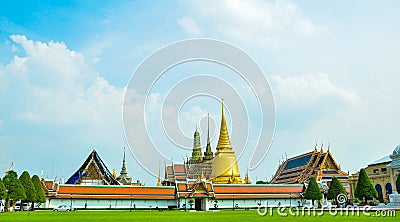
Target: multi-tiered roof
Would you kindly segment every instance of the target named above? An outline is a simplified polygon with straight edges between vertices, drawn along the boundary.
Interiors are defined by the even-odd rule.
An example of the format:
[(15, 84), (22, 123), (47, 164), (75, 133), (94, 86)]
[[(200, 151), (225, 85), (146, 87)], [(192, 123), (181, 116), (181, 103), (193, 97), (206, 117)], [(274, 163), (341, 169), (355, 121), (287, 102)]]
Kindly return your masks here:
[(120, 185), (120, 183), (115, 179), (106, 166), (95, 150), (93, 150), (79, 169), (67, 180), (66, 184), (73, 184), (102, 185)]
[(316, 181), (327, 180), (331, 180), (334, 175), (336, 177), (343, 182), (348, 182), (348, 174), (342, 171), (340, 167), (334, 159), (331, 153), (329, 148), (325, 153), (322, 148), (319, 152), (315, 146), (313, 151), (306, 153), (290, 158), (285, 161), (279, 166), (277, 171), (271, 182), (276, 184), (279, 183), (293, 184), (298, 183), (307, 183), (311, 177), (316, 177)]

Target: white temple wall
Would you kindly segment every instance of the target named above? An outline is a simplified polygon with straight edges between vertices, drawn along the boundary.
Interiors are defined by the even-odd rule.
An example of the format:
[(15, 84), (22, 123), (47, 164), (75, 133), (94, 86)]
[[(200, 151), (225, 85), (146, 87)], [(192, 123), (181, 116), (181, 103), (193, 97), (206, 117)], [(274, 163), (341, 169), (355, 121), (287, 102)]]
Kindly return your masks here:
[[(276, 207), (281, 206), (290, 207), (302, 206), (302, 199), (298, 198), (289, 199), (284, 198), (280, 199), (204, 199), (203, 204), (203, 210), (211, 210), (215, 209), (215, 205), (217, 205), (217, 209), (232, 209), (233, 207), (238, 208), (256, 208), (260, 206), (265, 207)], [(181, 198), (183, 199), (179, 199), (179, 208), (184, 209), (185, 199)], [(189, 197), (186, 201), (186, 208), (190, 210)], [(195, 204), (193, 204), (193, 209), (195, 208)]]
[(141, 209), (166, 209), (170, 206), (176, 206), (176, 200), (154, 200), (122, 199), (124, 200), (118, 199), (115, 200), (111, 199), (54, 199), (50, 199), (49, 203), (47, 207), (50, 208), (54, 208), (60, 205), (64, 205), (71, 206), (76, 209), (85, 209), (85, 203), (87, 208), (94, 209), (94, 208), (103, 209), (128, 209), (132, 208)]
[[(260, 206), (271, 207), (275, 207), (282, 206), (288, 207), (292, 206), (293, 207), (297, 206), (302, 205), (302, 201), (300, 198), (286, 199), (282, 199), (284, 198), (280, 199), (228, 199), (218, 200), (217, 204), (219, 209), (225, 209), (229, 208), (232, 209), (233, 207), (240, 208), (255, 208)], [(214, 206), (215, 202), (213, 200), (213, 204), (209, 207), (211, 208), (215, 207)]]

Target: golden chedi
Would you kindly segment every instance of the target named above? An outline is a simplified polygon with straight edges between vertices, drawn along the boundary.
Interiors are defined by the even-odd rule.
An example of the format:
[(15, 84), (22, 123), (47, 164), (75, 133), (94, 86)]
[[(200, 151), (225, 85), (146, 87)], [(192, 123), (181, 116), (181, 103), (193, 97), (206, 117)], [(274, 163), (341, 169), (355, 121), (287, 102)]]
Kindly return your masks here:
[(213, 160), (212, 167), (211, 179), (214, 184), (229, 184), (227, 183), (238, 184), (242, 182), (238, 168), (237, 160), (229, 138), (224, 111), (224, 104), (222, 99), (222, 116), (221, 120), (220, 133), (217, 148), (216, 146), (217, 151)]

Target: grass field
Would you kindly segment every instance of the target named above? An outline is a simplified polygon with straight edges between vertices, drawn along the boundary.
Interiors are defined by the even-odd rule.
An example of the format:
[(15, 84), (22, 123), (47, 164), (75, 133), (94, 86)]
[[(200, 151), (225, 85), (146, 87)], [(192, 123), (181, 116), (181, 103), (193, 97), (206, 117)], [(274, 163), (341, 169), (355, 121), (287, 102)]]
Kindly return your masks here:
[[(268, 215), (264, 216), (259, 216), (256, 210), (251, 210), (247, 211), (241, 210), (233, 211), (225, 210), (227, 211), (209, 212), (190, 212), (168, 211), (135, 211), (131, 212), (127, 211), (85, 211), (63, 212), (44, 211), (28, 212), (14, 212), (0, 213), (0, 221), (188, 221), (192, 220), (197, 221), (266, 221), (331, 221), (329, 222), (338, 221), (398, 221), (398, 217), (376, 217), (374, 212), (371, 212), (371, 216), (368, 217), (364, 215), (356, 216), (333, 216), (328, 213), (330, 212), (325, 212), (323, 216), (292, 216), (288, 215), (287, 217), (279, 216), (276, 211), (273, 212), (273, 216)], [(400, 215), (400, 210), (395, 213)]]

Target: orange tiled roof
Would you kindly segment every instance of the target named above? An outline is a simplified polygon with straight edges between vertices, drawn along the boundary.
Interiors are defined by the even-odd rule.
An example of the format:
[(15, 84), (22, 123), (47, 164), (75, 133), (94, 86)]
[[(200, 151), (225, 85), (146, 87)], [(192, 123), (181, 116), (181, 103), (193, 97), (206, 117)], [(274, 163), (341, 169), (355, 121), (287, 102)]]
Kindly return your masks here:
[(176, 173), (174, 174), (181, 173), (186, 175), (186, 170), (184, 165), (180, 164), (175, 164), (173, 165), (174, 169), (174, 173)]
[(53, 190), (53, 181), (44, 181), (44, 183), (47, 189), (49, 190)]
[(176, 185), (176, 192), (177, 198), (192, 197), (207, 197), (211, 198), (215, 197), (213, 188), (210, 182), (203, 181), (197, 180), (193, 180), (191, 181), (186, 182), (180, 181), (178, 181)]
[(171, 200), (175, 199), (174, 196), (153, 195), (90, 195), (64, 194), (57, 194), (56, 197), (62, 199), (71, 199), (69, 198), (76, 199), (156, 199)]
[(65, 185), (61, 185), (58, 190), (57, 194), (57, 198), (104, 198), (106, 199), (111, 198), (124, 199), (128, 198), (141, 199), (174, 199), (175, 189), (174, 187), (156, 187), (134, 186), (99, 186)]
[(173, 171), (172, 166), (168, 166), (167, 169), (167, 173), (169, 174), (173, 174)]
[(285, 198), (294, 197), (300, 197), (300, 195), (303, 191), (303, 185), (277, 185), (273, 184), (261, 185), (248, 185), (232, 184), (227, 185), (217, 184), (213, 185), (216, 198), (220, 199), (233, 198), (248, 198), (252, 199), (257, 198), (270, 198), (287, 197)]

